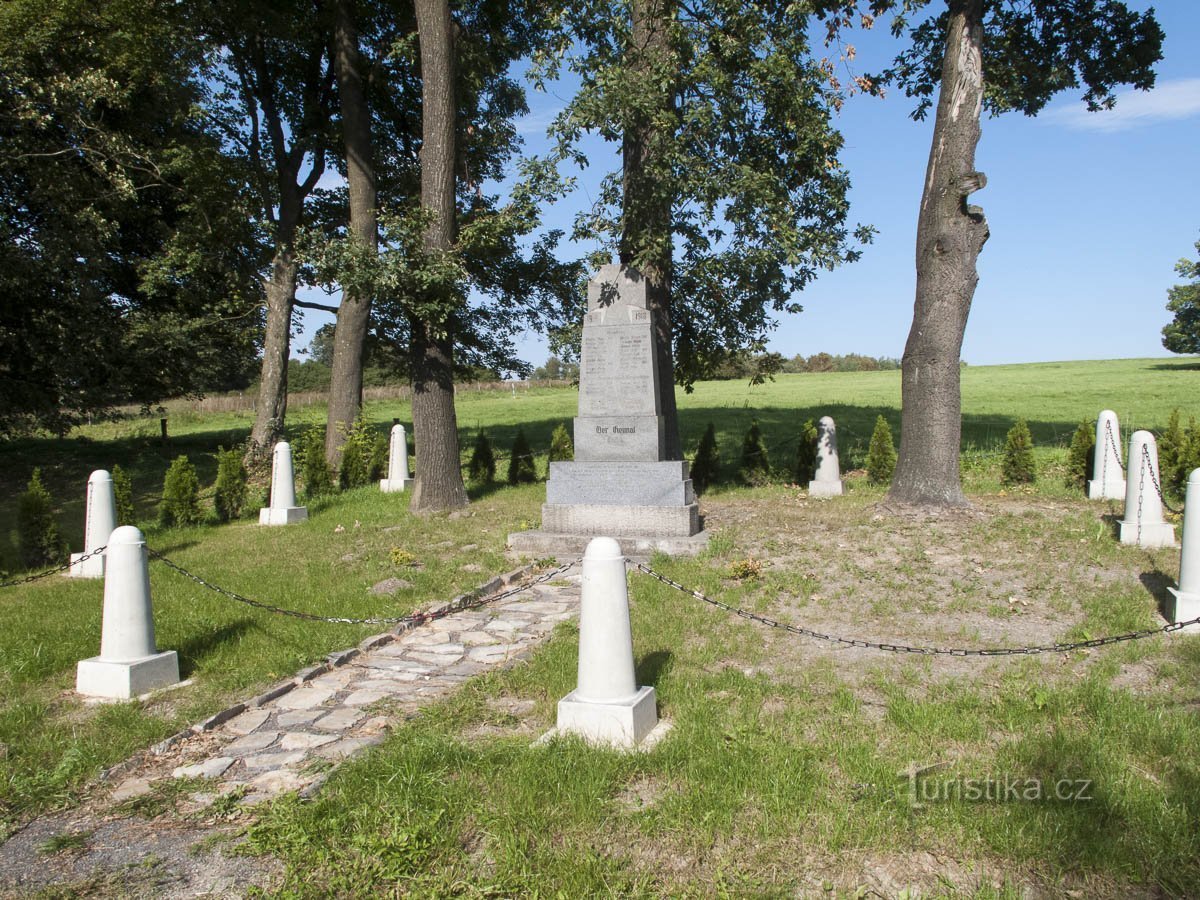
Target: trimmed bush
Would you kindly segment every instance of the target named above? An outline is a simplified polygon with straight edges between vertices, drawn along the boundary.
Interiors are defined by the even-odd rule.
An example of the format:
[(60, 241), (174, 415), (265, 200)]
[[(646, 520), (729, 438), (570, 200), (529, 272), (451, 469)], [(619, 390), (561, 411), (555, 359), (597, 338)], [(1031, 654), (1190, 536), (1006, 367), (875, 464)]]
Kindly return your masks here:
[(195, 468), (186, 455), (180, 455), (173, 461), (164, 478), (163, 493), (159, 511), (159, 523), (165, 527), (198, 525), (204, 520), (204, 514), (200, 504), (199, 483)]
[(133, 501), (132, 485), (130, 477), (119, 465), (113, 464), (111, 471), (115, 500), (116, 514), (116, 521), (118, 526), (132, 525), (136, 524), (136, 513)]
[(17, 517), (19, 541), (19, 552), (22, 565), (31, 568), (57, 564), (63, 561), (66, 549), (53, 515), (53, 499), (41, 480), (40, 469), (34, 468), (27, 489), (18, 499)]
[(743, 442), (740, 470), (740, 474), (743, 480), (752, 485), (760, 485), (768, 482), (770, 475), (770, 467), (767, 449), (757, 420), (752, 420), (751, 426), (747, 432)]
[(702, 493), (718, 479), (720, 465), (719, 450), (716, 438), (714, 425), (710, 422), (700, 440), (690, 469), (690, 473), (694, 488), (697, 493)]
[(869, 443), (867, 465), (868, 478), (871, 483), (881, 485), (890, 483), (896, 466), (897, 456), (890, 427), (883, 416), (879, 414)]
[(573, 443), (570, 435), (565, 425), (561, 424), (555, 428), (551, 438), (549, 454), (549, 462), (560, 461), (572, 461), (574, 457)]
[(346, 432), (346, 439), (342, 449), (342, 457), (339, 475), (340, 486), (344, 489), (348, 489), (367, 485), (380, 478), (386, 462), (387, 452), (386, 442), (364, 418), (360, 416)]
[(808, 419), (801, 426), (794, 469), (794, 479), (797, 484), (807, 484), (815, 477), (818, 431), (812, 419)]
[(1033, 483), (1036, 479), (1035, 465), (1032, 451), (1033, 445), (1032, 437), (1025, 419), (1018, 419), (1007, 435), (1002, 464), (1001, 481), (1007, 485)]
[(228, 522), (238, 518), (247, 504), (248, 492), (248, 475), (242, 460), (242, 453), (235, 449), (227, 450), (220, 446), (216, 454), (218, 465), (214, 497), (214, 504), (218, 519), (222, 522)]
[(483, 430), (480, 430), (475, 441), (468, 467), (468, 479), (472, 484), (485, 485), (493, 483), (495, 479), (496, 464), (494, 452), (490, 441)]
[(523, 483), (533, 483), (537, 481), (537, 472), (531, 448), (525, 435), (523, 429), (518, 429), (511, 452), (508, 473), (508, 482), (512, 485)]
[(1095, 453), (1095, 434), (1094, 423), (1084, 421), (1079, 424), (1073, 436), (1068, 452), (1065, 485), (1085, 490), (1094, 465)]
[(313, 425), (306, 429), (300, 436), (295, 445), (294, 458), (298, 479), (303, 481), (305, 499), (312, 499), (332, 493), (335, 489), (332, 470), (325, 458), (324, 443), (324, 430), (321, 426)]
[(1167, 427), (1157, 439), (1159, 466), (1164, 490), (1172, 490), (1178, 493), (1182, 492), (1188, 475), (1187, 464), (1189, 454), (1188, 439), (1181, 425), (1179, 411), (1176, 407), (1170, 414)]

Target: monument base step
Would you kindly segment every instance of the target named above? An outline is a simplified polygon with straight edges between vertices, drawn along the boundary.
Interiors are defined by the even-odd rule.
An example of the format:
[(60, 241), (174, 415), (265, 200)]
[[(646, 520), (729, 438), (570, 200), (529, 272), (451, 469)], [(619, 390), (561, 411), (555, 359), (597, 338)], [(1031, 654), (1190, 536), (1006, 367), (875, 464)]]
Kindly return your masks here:
[[(555, 557), (562, 560), (580, 558), (591, 540), (600, 535), (529, 530), (508, 535), (508, 551), (514, 555), (523, 555), (535, 558)], [(695, 556), (708, 546), (709, 534), (706, 530), (687, 536), (612, 536), (618, 541), (622, 553), (628, 557), (645, 559), (658, 552), (673, 556)]]
[(398, 479), (393, 479), (389, 478), (380, 480), (380, 490), (384, 493), (396, 493), (400, 492), (411, 491), (414, 483), (414, 478)]
[(1088, 500), (1107, 499), (1124, 500), (1126, 495), (1126, 484), (1125, 480), (1115, 481), (1088, 480)]
[(1192, 592), (1186, 592), (1169, 586), (1168, 590), (1172, 596), (1174, 603), (1167, 603), (1167, 618), (1172, 622), (1189, 621), (1200, 617), (1200, 594)]
[(1121, 521), (1119, 539), (1121, 544), (1136, 545), (1145, 548), (1177, 547), (1174, 526), (1169, 523), (1162, 522), (1156, 523), (1145, 523), (1139, 528), (1136, 522), (1129, 522)]
[(660, 506), (650, 505), (563, 504), (545, 503), (542, 508), (542, 528), (547, 531), (614, 537), (643, 535), (676, 536), (688, 536), (701, 531), (698, 502), (685, 505)]

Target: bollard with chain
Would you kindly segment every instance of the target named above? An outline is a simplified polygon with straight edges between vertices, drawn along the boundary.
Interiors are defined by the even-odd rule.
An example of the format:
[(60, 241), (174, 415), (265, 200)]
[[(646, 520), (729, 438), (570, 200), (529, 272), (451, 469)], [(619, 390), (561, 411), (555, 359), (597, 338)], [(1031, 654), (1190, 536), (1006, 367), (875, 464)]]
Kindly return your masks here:
[(1093, 474), (1088, 486), (1088, 499), (1124, 499), (1126, 492), (1126, 484), (1119, 446), (1119, 425), (1116, 413), (1110, 410), (1103, 410), (1099, 415), (1097, 422)]
[(1131, 437), (1128, 457), (1130, 468), (1128, 473), (1124, 517), (1120, 525), (1120, 542), (1147, 548), (1174, 547), (1175, 543), (1174, 527), (1163, 519), (1162, 504), (1156, 487), (1159, 483), (1157, 450), (1154, 436), (1148, 431), (1138, 430)]

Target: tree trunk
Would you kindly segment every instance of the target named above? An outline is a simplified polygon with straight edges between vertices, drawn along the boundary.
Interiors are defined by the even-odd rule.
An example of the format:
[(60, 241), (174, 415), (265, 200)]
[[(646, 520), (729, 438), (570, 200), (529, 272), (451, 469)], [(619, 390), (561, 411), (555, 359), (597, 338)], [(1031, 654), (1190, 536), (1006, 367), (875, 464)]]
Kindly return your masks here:
[(264, 284), (267, 306), (262, 367), (255, 422), (252, 429), (247, 456), (252, 457), (267, 450), (282, 436), (287, 408), (287, 370), (290, 346), (290, 329), (297, 286), (298, 267), (293, 244), (300, 213), (301, 200), (293, 186), (290, 191), (284, 183), (276, 229), (275, 251), (270, 276)]
[(983, 0), (952, 0), (933, 136), (919, 218), (916, 250), (917, 278), (914, 317), (902, 362), (902, 407), (900, 452), (889, 498), (904, 503), (947, 507), (968, 505), (962, 490), (959, 466), (961, 431), (960, 355), (967, 320), (978, 279), (976, 261), (989, 233), (982, 209), (967, 204), (968, 195), (987, 184), (984, 175), (974, 170), (975, 150), (979, 139), (983, 81), (981, 56)]
[[(682, 459), (675, 390), (671, 316), (671, 283), (673, 271), (672, 188), (654, 173), (653, 156), (658, 135), (656, 124), (643, 118), (624, 131), (622, 143), (623, 186), (622, 193), (622, 231), (619, 250), (621, 264), (636, 266), (646, 280), (648, 299), (655, 328), (660, 408), (664, 421), (666, 459)], [(669, 52), (668, 31), (673, 14), (669, 6), (670, 0), (633, 0), (631, 44), (627, 56), (631, 70), (646, 75), (645, 83), (654, 84), (653, 72)], [(663, 91), (658, 112), (675, 113), (674, 88)]]
[[(468, 502), (461, 472), (453, 384), (453, 314), (435, 322), (411, 319), (412, 405), (417, 462), (411, 510), (432, 511), (464, 506)], [(434, 217), (424, 236), (425, 251), (435, 253), (451, 251), (455, 236), (455, 124), (453, 25), (447, 0), (415, 0), (421, 61), (422, 93), (421, 203)]]
[[(353, 0), (335, 0), (334, 64), (336, 68), (349, 193), (349, 234), (373, 255), (377, 251), (376, 183), (372, 157), (370, 116), (364, 91)], [(344, 289), (336, 320), (325, 448), (327, 460), (335, 469), (339, 466), (347, 428), (353, 423), (361, 410), (364, 343), (370, 319), (371, 298)]]

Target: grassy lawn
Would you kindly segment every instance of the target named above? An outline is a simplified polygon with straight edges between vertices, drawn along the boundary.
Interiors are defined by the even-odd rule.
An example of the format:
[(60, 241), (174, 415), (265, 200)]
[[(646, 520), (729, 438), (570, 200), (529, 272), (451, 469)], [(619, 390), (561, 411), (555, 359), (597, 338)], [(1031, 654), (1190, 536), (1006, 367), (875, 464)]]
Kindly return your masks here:
[[(573, 687), (577, 635), (566, 625), (525, 665), (476, 680), (337, 773), (314, 801), (283, 800), (254, 816), (249, 847), (279, 855), (287, 864), (287, 889), (303, 896), (407, 891), (420, 895), (853, 894), (866, 885), (891, 897), (911, 885), (933, 895), (1020, 896), (1024, 890), (1106, 896), (1200, 894), (1200, 763), (1189, 750), (1200, 738), (1200, 641), (1185, 634), (1066, 655), (988, 659), (892, 655), (816, 643), (728, 615), (637, 573), (630, 577), (640, 680), (654, 685), (673, 733), (653, 753), (626, 757), (567, 741), (532, 750), (530, 741), (553, 723), (555, 702)], [(716, 424), (726, 476), (701, 502), (714, 543), (700, 560), (655, 560), (662, 572), (721, 600), (824, 632), (905, 643), (973, 647), (1041, 644), (1148, 627), (1178, 569), (1178, 552), (1122, 548), (1111, 533), (1120, 504), (1089, 504), (1061, 484), (1065, 446), (1077, 424), (1115, 408), (1123, 427), (1162, 428), (1172, 407), (1197, 416), (1199, 372), (1190, 360), (1134, 360), (964, 369), (964, 479), (974, 512), (921, 519), (896, 516), (879, 504), (883, 491), (852, 475), (847, 497), (818, 503), (786, 484), (799, 423), (828, 413), (838, 420), (844, 470), (861, 467), (874, 418), (883, 413), (898, 433), (899, 373), (797, 375), (753, 388), (739, 382), (706, 383), (679, 399), (685, 447), (692, 450), (708, 422)], [(67, 437), (0, 444), (0, 566), (15, 572), (14, 499), (37, 464), (62, 505), (59, 522), (77, 550), (82, 532), (82, 488), (90, 470), (118, 462), (131, 473), (150, 546), (217, 584), (282, 606), (341, 615), (397, 615), (471, 587), (506, 569), (504, 536), (538, 521), (543, 485), (477, 491), (466, 515), (411, 517), (402, 498), (364, 487), (320, 502), (305, 525), (263, 530), (248, 522), (161, 531), (151, 523), (164, 470), (177, 453), (187, 453), (211, 485), (214, 449), (246, 438), (248, 416), (172, 411), (170, 446), (159, 446), (157, 417), (88, 426)], [(144, 704), (85, 706), (72, 693), (75, 661), (98, 652), (101, 584), (56, 578), (0, 593), (0, 807), (8, 828), (40, 810), (75, 802), (103, 767), (379, 629), (311, 624), (232, 603), (152, 563), (158, 644), (179, 651), (186, 686)], [(542, 453), (555, 425), (575, 415), (574, 389), (459, 394), (462, 445), (485, 427), (504, 456), (519, 425)], [(1028, 418), (1038, 447), (1039, 482), (1018, 492), (1000, 489), (997, 452), (1016, 417)], [(1043, 786), (1088, 782), (1087, 800), (972, 800), (964, 786), (1006, 777)], [(754, 417), (761, 423), (779, 473), (778, 484), (748, 490), (734, 480), (741, 437)], [(403, 403), (368, 408), (381, 430), (410, 413)], [(390, 576), (412, 583), (390, 598), (367, 589)], [(309, 407), (290, 423), (297, 430), (324, 413)], [(396, 565), (394, 548), (415, 556), (417, 566)]]

